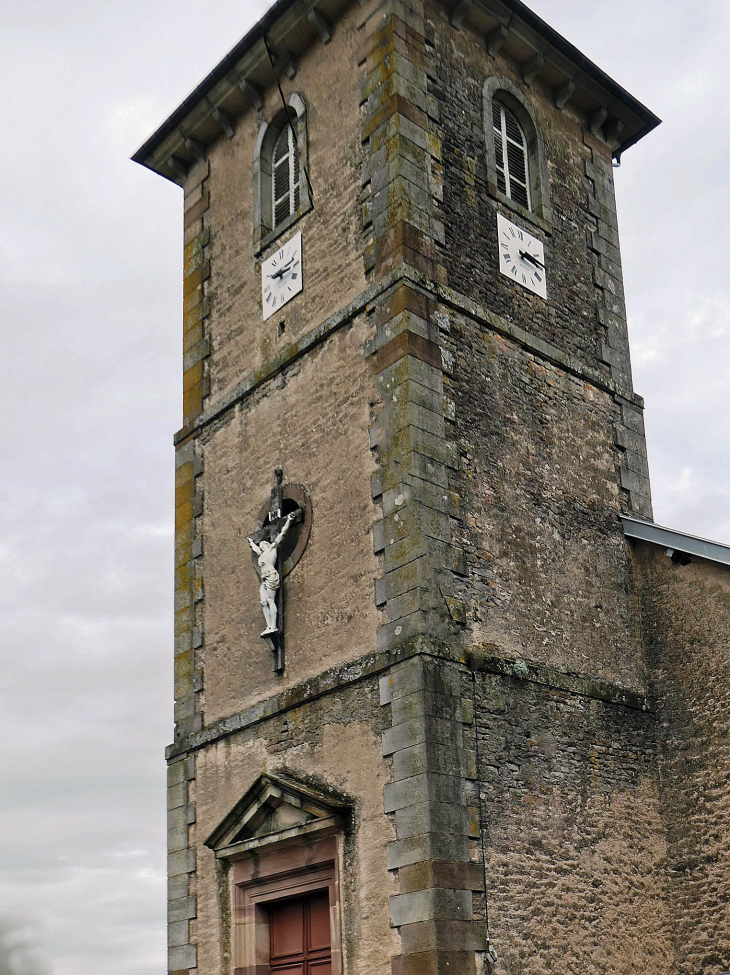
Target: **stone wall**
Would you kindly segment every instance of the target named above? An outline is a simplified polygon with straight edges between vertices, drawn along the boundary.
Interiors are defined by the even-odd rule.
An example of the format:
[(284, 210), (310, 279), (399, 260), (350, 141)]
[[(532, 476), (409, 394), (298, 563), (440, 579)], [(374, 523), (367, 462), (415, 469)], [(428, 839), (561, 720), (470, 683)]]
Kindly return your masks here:
[(730, 970), (730, 568), (693, 557), (687, 566), (671, 560), (662, 548), (646, 543), (634, 543), (636, 573), (641, 581), (644, 634), (652, 672), (653, 691), (657, 698), (659, 730), (659, 775), (662, 819), (666, 833), (666, 885), (672, 918), (671, 943), (674, 950), (674, 970), (686, 975), (702, 975)]
[[(370, 369), (360, 350), (371, 329), (366, 315), (341, 329), (299, 362), (263, 386), (203, 434), (198, 445), (205, 462), (205, 493), (201, 519), (204, 544), (200, 557), (205, 593), (199, 665), (204, 677), (198, 706), (207, 724), (324, 670), (373, 650), (380, 615), (374, 603), (374, 580), (379, 571), (370, 536), (375, 513), (369, 492), (373, 466), (368, 440), (369, 406), (373, 395)], [(313, 512), (310, 538), (300, 562), (285, 579), (286, 674), (273, 674), (271, 654), (259, 634), (265, 626), (259, 600), (259, 583), (247, 539), (262, 505), (267, 502), (277, 466), (283, 467), (286, 483), (302, 484), (309, 496)]]
[(251, 109), (238, 120), (233, 139), (221, 138), (209, 151), (210, 175), (205, 184), (209, 199), (205, 225), (210, 237), (205, 250), (211, 273), (205, 289), (211, 312), (206, 324), (211, 352), (207, 365), (209, 403), (215, 403), (243, 377), (272, 360), (282, 349), (335, 312), (360, 293), (365, 285), (360, 241), (359, 181), (362, 158), (357, 104), (358, 98), (354, 51), (359, 39), (356, 23), (358, 5), (339, 18), (326, 49), (314, 44), (298, 62), (294, 78), (281, 77), (285, 99), (293, 92), (301, 93), (307, 108), (308, 158), (314, 208), (282, 240), (301, 229), (303, 236), (303, 275), (306, 298), (292, 301), (277, 314), (262, 323), (260, 265), (278, 245), (274, 242), (254, 261), (253, 235), (254, 225), (253, 165), (256, 142), (261, 124), (274, 118), (282, 109), (278, 88), (272, 86), (266, 93), (262, 112)]
[(612, 435), (621, 410), (608, 390), (463, 314), (444, 308), (437, 312), (442, 325), (440, 342), (451, 363), (444, 389), (453, 406), (449, 432), (459, 446), (459, 469), (451, 472), (450, 485), (459, 498), (460, 520), (454, 524), (454, 538), (465, 555), (468, 574), (455, 587), (467, 607), (467, 639), (472, 645), (495, 644), (501, 652), (639, 689), (645, 685), (640, 629), (621, 522), (617, 470), (620, 460)]
[(325, 788), (334, 787), (355, 800), (353, 828), (343, 839), (343, 880), (341, 894), (345, 972), (361, 975), (390, 975), (391, 956), (399, 953), (400, 940), (389, 924), (388, 899), (398, 889), (386, 862), (386, 845), (395, 838), (393, 825), (383, 808), (383, 790), (392, 775), (392, 763), (382, 758), (380, 736), (387, 719), (381, 708), (377, 678), (370, 678), (280, 712), (265, 722), (254, 721), (235, 735), (223, 737), (198, 753), (196, 785), (197, 817), (194, 839), (198, 866), (195, 884), (198, 921), (193, 934), (196, 942), (198, 970), (208, 975), (230, 975), (230, 909), (225, 871), (203, 842), (262, 772), (284, 772)]
[[(498, 53), (490, 57), (483, 39), (465, 24), (456, 30), (442, 4), (430, 2), (426, 15), (428, 91), (438, 105), (443, 199), (440, 209), (445, 229), (444, 246), (438, 250), (451, 287), (506, 320), (616, 382), (618, 403), (623, 409), (611, 433), (621, 453), (619, 475), (624, 508), (643, 517), (652, 517), (641, 402), (633, 394), (610, 148), (585, 129), (585, 120), (568, 105), (562, 110), (555, 107), (552, 90), (541, 86), (538, 79), (525, 84), (518, 65)], [(496, 87), (495, 76), (522, 92), (544, 153), (549, 200), (548, 219), (514, 212), (496, 199), (488, 174), (483, 90), (486, 83)], [(498, 270), (496, 212), (501, 212), (545, 241), (548, 291), (547, 303), (519, 286), (508, 286)], [(538, 167), (539, 159), (533, 154), (531, 165)]]
[[(499, 956), (496, 973), (584, 972), (590, 975), (612, 972), (666, 975), (673, 961), (670, 940), (675, 921), (666, 900), (665, 847), (654, 761), (656, 720), (651, 711), (598, 699), (590, 685), (578, 693), (539, 684), (540, 673), (524, 670), (508, 675), (476, 672), (473, 725), (477, 733), (487, 880), (487, 902), (492, 942)], [(466, 676), (464, 694), (470, 693), (472, 681)]]

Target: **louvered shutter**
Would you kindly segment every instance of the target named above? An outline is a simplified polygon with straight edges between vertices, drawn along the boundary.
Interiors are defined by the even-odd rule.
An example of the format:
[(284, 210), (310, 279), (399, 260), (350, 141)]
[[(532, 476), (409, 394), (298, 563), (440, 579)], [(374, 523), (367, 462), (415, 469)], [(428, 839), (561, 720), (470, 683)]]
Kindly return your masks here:
[(508, 197), (527, 209), (531, 209), (531, 200), (529, 184), (529, 168), (527, 142), (523, 131), (513, 113), (499, 102), (495, 100), (493, 104), (493, 125), (498, 189)]
[(290, 216), (298, 211), (300, 206), (300, 163), (291, 124), (285, 124), (276, 141), (273, 154), (272, 181), (274, 224), (276, 228)]

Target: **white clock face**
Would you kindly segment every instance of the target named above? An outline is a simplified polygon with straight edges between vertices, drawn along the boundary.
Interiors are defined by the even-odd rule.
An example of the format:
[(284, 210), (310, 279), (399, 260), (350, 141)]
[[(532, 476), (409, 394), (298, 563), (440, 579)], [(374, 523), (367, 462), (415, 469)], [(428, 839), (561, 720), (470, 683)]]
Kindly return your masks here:
[(499, 264), (501, 273), (546, 300), (546, 281), (544, 248), (543, 243), (499, 214), (497, 220), (499, 248)]
[(283, 245), (262, 264), (261, 271), (263, 319), (264, 321), (280, 310), (282, 306), (302, 291), (303, 286), (302, 265), (302, 236), (300, 232)]

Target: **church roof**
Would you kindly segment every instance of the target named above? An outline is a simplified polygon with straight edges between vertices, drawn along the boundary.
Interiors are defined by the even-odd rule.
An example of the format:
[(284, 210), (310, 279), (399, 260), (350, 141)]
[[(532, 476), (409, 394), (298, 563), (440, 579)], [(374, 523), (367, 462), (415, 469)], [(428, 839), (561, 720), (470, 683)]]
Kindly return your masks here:
[(653, 543), (666, 549), (669, 555), (676, 553), (692, 555), (711, 561), (730, 566), (730, 545), (712, 541), (696, 536), (663, 527), (654, 523), (621, 515), (625, 536)]
[[(282, 74), (295, 75), (297, 58), (314, 42), (328, 42), (333, 22), (352, 0), (277, 0), (267, 12), (204, 79), (132, 157), (137, 162), (176, 182), (182, 180), (189, 164), (204, 156), (206, 149), (224, 133), (231, 134), (235, 117), (261, 103), (261, 93)], [(519, 0), (443, 0), (455, 25), (469, 24), (486, 38), (498, 36), (501, 48), (530, 71), (531, 76), (552, 87), (559, 104), (566, 97), (600, 128), (603, 123), (612, 130), (611, 144), (618, 155), (658, 125), (661, 120)], [(275, 62), (270, 61), (264, 38), (268, 43)]]

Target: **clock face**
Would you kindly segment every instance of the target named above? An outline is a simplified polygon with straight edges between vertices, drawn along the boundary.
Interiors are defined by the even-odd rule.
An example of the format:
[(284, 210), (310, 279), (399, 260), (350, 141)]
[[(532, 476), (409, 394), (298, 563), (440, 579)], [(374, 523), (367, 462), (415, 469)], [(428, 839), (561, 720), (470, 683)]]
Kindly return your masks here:
[(497, 221), (499, 248), (499, 264), (501, 273), (546, 300), (546, 281), (544, 247), (542, 242), (508, 220), (498, 213)]
[(279, 310), (290, 300), (303, 290), (302, 271), (302, 236), (300, 231), (283, 245), (262, 264), (261, 269), (263, 320), (265, 321)]

